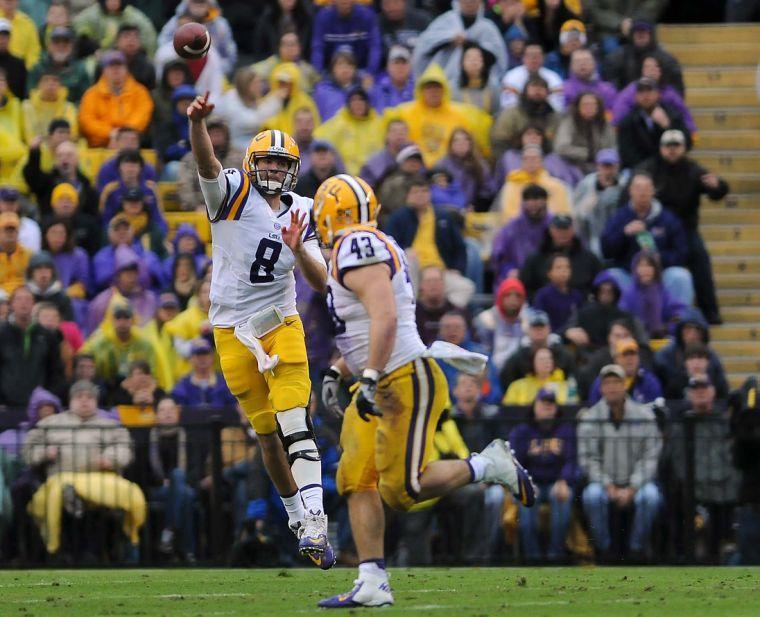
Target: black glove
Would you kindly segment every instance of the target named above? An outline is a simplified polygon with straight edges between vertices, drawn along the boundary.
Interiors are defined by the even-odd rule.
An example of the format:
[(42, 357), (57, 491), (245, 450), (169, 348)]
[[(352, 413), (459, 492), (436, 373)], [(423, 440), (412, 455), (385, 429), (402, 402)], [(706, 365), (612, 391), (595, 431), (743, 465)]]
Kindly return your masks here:
[(340, 405), (338, 397), (341, 381), (341, 376), (339, 371), (332, 365), (326, 372), (323, 379), (321, 395), (322, 401), (327, 411), (337, 418), (342, 418), (344, 414), (344, 410)]
[(356, 399), (356, 405), (358, 413), (361, 419), (367, 422), (370, 420), (369, 416), (382, 416), (381, 410), (377, 407), (375, 399), (377, 388), (377, 380), (367, 376), (363, 376), (359, 381), (358, 393)]

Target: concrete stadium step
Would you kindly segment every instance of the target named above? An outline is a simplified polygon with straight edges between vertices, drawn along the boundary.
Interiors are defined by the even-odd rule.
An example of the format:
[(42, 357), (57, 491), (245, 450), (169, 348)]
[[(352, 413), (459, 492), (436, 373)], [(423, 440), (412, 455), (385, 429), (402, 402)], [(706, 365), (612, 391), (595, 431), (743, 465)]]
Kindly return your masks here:
[(713, 271), (716, 276), (721, 275), (730, 274), (751, 273), (760, 276), (760, 253), (755, 255), (747, 256), (713, 257), (712, 261), (713, 267)]
[[(719, 208), (705, 208), (704, 205), (700, 210), (700, 221), (702, 225), (719, 224), (735, 224), (739, 225), (760, 223), (760, 213), (748, 209), (732, 209), (727, 207)], [(714, 206), (714, 203), (707, 202)]]
[(660, 42), (667, 45), (682, 44), (712, 44), (717, 42), (730, 41), (734, 43), (753, 43), (760, 40), (760, 26), (756, 24), (695, 24), (679, 25), (660, 25), (657, 30), (657, 37)]
[(675, 44), (666, 46), (667, 51), (676, 57), (683, 67), (707, 66), (712, 67), (718, 65), (741, 66), (756, 66), (760, 51), (760, 36), (754, 41), (734, 44), (728, 43), (706, 43), (698, 45), (690, 44)]
[[(729, 212), (744, 211), (749, 210), (757, 212), (760, 208), (760, 193), (737, 193), (731, 192), (721, 201), (713, 201), (704, 195), (701, 201), (701, 213), (714, 209)], [(733, 185), (729, 185), (732, 191), (734, 190)], [(730, 184), (730, 179), (726, 178), (727, 182)], [(760, 214), (757, 214), (759, 221), (760, 219)]]
[[(686, 97), (686, 103), (692, 109), (696, 109), (714, 106), (716, 102), (720, 102), (723, 106), (728, 108), (750, 106), (758, 104), (758, 97), (754, 88), (750, 87), (722, 87), (720, 88), (700, 88), (687, 90)], [(758, 48), (758, 57), (760, 57), (760, 48)]]
[(723, 341), (719, 340), (712, 342), (712, 345), (721, 357), (726, 356), (756, 357), (760, 355), (760, 340), (754, 341)]
[(722, 130), (700, 131), (698, 135), (698, 147), (700, 151), (721, 150), (760, 150), (760, 129), (740, 129), (738, 130)]
[[(760, 323), (760, 306), (751, 305), (739, 306), (733, 306), (729, 305), (721, 308), (721, 313), (724, 319), (727, 323), (744, 322), (755, 322)], [(758, 358), (758, 362), (760, 362), (760, 358)]]
[(752, 323), (734, 323), (717, 326), (711, 328), (711, 337), (712, 341), (760, 341), (760, 326), (756, 322)]
[[(692, 157), (709, 170), (718, 173), (739, 173), (750, 174), (760, 181), (760, 152), (742, 153), (729, 150), (721, 151), (703, 151), (698, 149), (691, 153)], [(760, 107), (756, 113), (760, 114)]]
[(697, 110), (693, 110), (693, 115), (696, 123), (699, 130), (730, 129), (760, 129), (760, 114), (757, 113), (757, 108), (753, 106), (742, 108), (734, 108), (728, 109), (718, 108), (714, 107), (708, 108), (704, 108)]
[(732, 289), (727, 286), (722, 288), (718, 285), (717, 293), (719, 301), (722, 307), (734, 306), (735, 307), (755, 307), (760, 305), (760, 292), (743, 289)]
[[(760, 193), (760, 175), (756, 171), (753, 173), (742, 173), (728, 172), (719, 174), (729, 183), (732, 192), (741, 194)], [(713, 169), (707, 169), (710, 171), (717, 171)]]
[(701, 233), (706, 240), (732, 241), (745, 241), (760, 242), (760, 225), (743, 225), (739, 226), (733, 225), (703, 225), (701, 228)]
[(732, 67), (719, 67), (706, 67), (692, 68), (688, 69), (683, 72), (684, 80), (687, 90), (697, 88), (754, 87), (756, 78), (754, 71), (749, 68), (743, 67), (738, 68)]
[(749, 358), (738, 356), (721, 357), (725, 369), (730, 373), (756, 373), (760, 371), (760, 359), (756, 358)]
[(718, 287), (737, 289), (757, 289), (758, 285), (758, 275), (755, 273), (735, 273), (731, 274), (721, 274), (717, 276), (715, 282)]
[(737, 257), (741, 257), (751, 255), (760, 255), (760, 242), (738, 242), (714, 240), (710, 241), (705, 242), (710, 253), (714, 258), (723, 256), (724, 257), (732, 256)]

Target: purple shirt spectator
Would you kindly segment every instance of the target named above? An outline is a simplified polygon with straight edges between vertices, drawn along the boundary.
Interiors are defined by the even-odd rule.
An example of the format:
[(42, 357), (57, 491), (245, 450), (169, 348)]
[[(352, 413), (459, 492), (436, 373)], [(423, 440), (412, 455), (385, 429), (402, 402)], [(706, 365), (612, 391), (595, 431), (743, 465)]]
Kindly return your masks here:
[[(103, 163), (97, 175), (96, 186), (97, 191), (102, 191), (105, 186), (111, 182), (119, 180), (118, 155), (115, 155)], [(140, 180), (142, 184), (149, 181), (153, 182), (157, 181), (157, 176), (155, 168), (150, 164), (146, 162), (140, 175)]]
[[(690, 133), (696, 132), (697, 128), (693, 117), (683, 98), (673, 86), (667, 85), (660, 87), (660, 101), (668, 104), (679, 111), (681, 114), (684, 125), (688, 128)], [(633, 82), (618, 93), (612, 108), (612, 124), (616, 126), (627, 116), (636, 105), (636, 82)], [(565, 87), (565, 92), (567, 92), (567, 81)]]
[(452, 184), (457, 184), (464, 197), (464, 201), (465, 205), (471, 204), (475, 206), (478, 202), (485, 203), (490, 203), (497, 191), (497, 187), (485, 161), (480, 161), (481, 165), (482, 181), (478, 183), (474, 175), (468, 172), (459, 161), (449, 155), (440, 160), (436, 165), (436, 168), (441, 168), (450, 174), (452, 178)]
[(539, 423), (534, 420), (520, 424), (510, 432), (509, 441), (519, 459), (531, 475), (534, 481), (540, 484), (551, 484), (563, 478), (571, 486), (575, 483), (577, 476), (575, 431), (572, 424), (555, 420), (548, 423)]
[(327, 77), (320, 81), (315, 85), (313, 97), (318, 109), (322, 121), (325, 122), (336, 114), (347, 102), (347, 93), (351, 90), (362, 85), (358, 79), (350, 81), (345, 87), (341, 87), (334, 79)]
[(111, 284), (117, 268), (118, 259), (117, 254), (119, 248), (131, 248), (139, 259), (139, 283), (146, 288), (160, 288), (164, 285), (163, 267), (158, 257), (151, 251), (143, 248), (139, 241), (134, 241), (130, 247), (116, 247), (109, 245), (99, 250), (93, 258), (93, 268), (95, 291), (103, 290)]
[(88, 294), (93, 292), (93, 285), (90, 267), (90, 262), (88, 254), (82, 248), (74, 247), (73, 251), (62, 251), (51, 254), (57, 270), (59, 279), (64, 289), (68, 288), (72, 283), (81, 282), (84, 286)]
[(571, 103), (575, 101), (579, 95), (588, 92), (592, 92), (598, 95), (602, 100), (607, 111), (612, 109), (618, 95), (614, 85), (595, 76), (589, 80), (583, 80), (576, 75), (572, 74), (565, 80), (563, 88), (566, 105), (569, 107)]
[(231, 394), (222, 374), (217, 372), (213, 383), (196, 381), (191, 373), (179, 380), (170, 394), (178, 405), (190, 406), (233, 407), (237, 404), (235, 397)]
[(531, 305), (535, 310), (543, 310), (549, 315), (551, 326), (553, 332), (560, 332), (570, 318), (584, 302), (583, 295), (578, 290), (570, 288), (565, 293), (550, 283), (538, 289)]
[(375, 83), (370, 91), (370, 99), (372, 107), (379, 113), (382, 113), (386, 108), (393, 107), (406, 102), (413, 101), (415, 85), (411, 75), (402, 88), (398, 89), (393, 83), (389, 75), (383, 74)]
[(353, 49), (359, 68), (365, 70), (374, 75), (380, 71), (382, 56), (382, 42), (376, 13), (369, 7), (352, 5), (351, 0), (341, 0), (340, 5), (349, 9), (342, 15), (336, 6), (323, 7), (319, 10), (314, 21), (311, 49), (311, 62), (317, 71), (322, 72), (327, 69), (327, 62), (332, 56), (337, 47), (347, 45)]

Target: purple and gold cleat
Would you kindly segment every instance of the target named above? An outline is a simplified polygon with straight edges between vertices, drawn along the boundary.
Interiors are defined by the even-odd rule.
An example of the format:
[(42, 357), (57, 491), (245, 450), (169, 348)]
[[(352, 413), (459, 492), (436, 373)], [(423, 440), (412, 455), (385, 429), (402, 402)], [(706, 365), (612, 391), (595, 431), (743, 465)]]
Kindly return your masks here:
[(530, 507), (535, 503), (536, 489), (530, 476), (514, 455), (509, 443), (501, 439), (495, 439), (478, 455), (488, 459), (489, 464), (483, 478), (483, 482), (501, 484), (508, 487), (513, 495), (523, 506)]
[(335, 564), (336, 558), (333, 550), (329, 543), (327, 536), (327, 516), (320, 513), (309, 512), (304, 519), (303, 529), (299, 541), (299, 550), (300, 554), (308, 558), (316, 565), (324, 570), (330, 569)]

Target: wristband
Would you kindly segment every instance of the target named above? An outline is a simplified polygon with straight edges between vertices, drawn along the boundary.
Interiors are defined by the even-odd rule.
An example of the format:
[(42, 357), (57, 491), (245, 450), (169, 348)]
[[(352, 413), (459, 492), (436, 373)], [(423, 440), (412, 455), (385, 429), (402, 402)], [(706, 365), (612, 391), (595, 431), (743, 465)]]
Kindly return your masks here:
[(365, 368), (362, 374), (362, 378), (370, 380), (375, 383), (379, 380), (380, 373), (378, 370), (370, 368)]
[(329, 376), (333, 377), (339, 380), (342, 379), (342, 375), (340, 370), (339, 369), (336, 365), (333, 365), (329, 367), (330, 368), (326, 371), (326, 375)]

